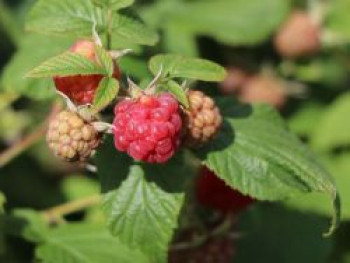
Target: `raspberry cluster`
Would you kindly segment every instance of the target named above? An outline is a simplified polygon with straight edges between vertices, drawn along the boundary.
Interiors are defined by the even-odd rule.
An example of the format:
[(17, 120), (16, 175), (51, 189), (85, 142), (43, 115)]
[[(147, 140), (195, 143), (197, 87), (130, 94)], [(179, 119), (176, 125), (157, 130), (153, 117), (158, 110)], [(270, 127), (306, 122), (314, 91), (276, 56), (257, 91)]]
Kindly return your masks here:
[(213, 99), (207, 96), (201, 91), (194, 91), (192, 90), (188, 92), (188, 97), (190, 105), (190, 109), (185, 111), (184, 121), (185, 125), (185, 134), (184, 141), (185, 145), (190, 146), (195, 146), (200, 145), (208, 141), (214, 137), (217, 133), (222, 123), (222, 117)]
[[(54, 77), (54, 81), (57, 89), (67, 95), (74, 103), (78, 105), (82, 105), (92, 103), (96, 89), (97, 89), (99, 84), (103, 77), (103, 75), (96, 74), (94, 75), (79, 75), (60, 77)], [(93, 62), (97, 62), (95, 48), (95, 43), (89, 40), (79, 40), (70, 48), (70, 52), (81, 54)], [(119, 69), (115, 64), (113, 77), (117, 79), (121, 79), (121, 74)]]
[(142, 95), (138, 98), (134, 99), (126, 99), (117, 104), (115, 108), (115, 118), (113, 124), (113, 130), (115, 141), (115, 146), (119, 151), (126, 152), (135, 159), (151, 163), (164, 163), (173, 156), (180, 143), (180, 134), (182, 123), (179, 111), (179, 103), (170, 93), (163, 93), (159, 95)]
[(47, 140), (49, 147), (55, 155), (67, 161), (81, 161), (83, 162), (88, 160), (92, 153), (99, 145), (101, 137), (91, 124), (87, 123), (76, 113), (68, 111), (62, 111), (56, 116), (50, 122), (47, 134)]

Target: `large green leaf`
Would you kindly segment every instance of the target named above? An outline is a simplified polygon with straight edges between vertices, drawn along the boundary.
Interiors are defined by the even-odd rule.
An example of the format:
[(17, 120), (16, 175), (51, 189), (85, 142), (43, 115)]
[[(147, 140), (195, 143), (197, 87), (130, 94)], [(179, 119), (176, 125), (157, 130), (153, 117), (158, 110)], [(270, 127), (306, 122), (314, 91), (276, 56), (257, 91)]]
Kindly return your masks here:
[(92, 0), (94, 4), (95, 4), (98, 6), (105, 7), (103, 8), (108, 8), (112, 10), (116, 10), (124, 8), (129, 6), (133, 4), (134, 0)]
[[(339, 195), (341, 199), (342, 209), (341, 219), (344, 221), (348, 221), (350, 218), (350, 194), (348, 190), (348, 186), (350, 185), (350, 153), (345, 153), (338, 156), (326, 156), (322, 159), (324, 163), (331, 172), (335, 179), (336, 184), (338, 188)], [(283, 203), (288, 207), (293, 208), (305, 212), (311, 212), (322, 215), (329, 216), (332, 214), (326, 202), (326, 197), (321, 194), (313, 194), (306, 196), (298, 196), (295, 198), (288, 200)]]
[(184, 32), (190, 32), (194, 35), (203, 35), (210, 36), (224, 43), (236, 45), (251, 45), (259, 43), (268, 39), (284, 20), (290, 9), (290, 0), (218, 0), (214, 1), (206, 0), (200, 1), (161, 1), (157, 4), (144, 9), (142, 12), (144, 19), (155, 26), (160, 27), (166, 32), (170, 29), (174, 28), (174, 24), (178, 24), (181, 28), (185, 25)]
[(350, 113), (350, 93), (345, 93), (338, 98), (324, 113), (315, 128), (314, 135), (311, 142), (313, 147), (319, 150), (325, 151), (334, 149), (340, 146), (350, 146), (350, 122), (348, 121)]
[(37, 258), (41, 260), (44, 263), (94, 263), (98, 262), (111, 263), (119, 262), (124, 263), (150, 263), (150, 261), (137, 250), (131, 250), (125, 246), (116, 238), (111, 236), (103, 226), (86, 224), (67, 224), (49, 231), (43, 243), (39, 244), (36, 253)]
[[(26, 28), (31, 31), (46, 34), (57, 34), (65, 36), (70, 35), (78, 37), (91, 37), (93, 25), (96, 25), (97, 31), (102, 34), (109, 28), (108, 24), (107, 13), (104, 9), (94, 6), (90, 0), (39, 0), (33, 8), (30, 13), (26, 24)], [(129, 41), (133, 43), (152, 45), (158, 40), (157, 34), (143, 25), (142, 23), (128, 16), (114, 12), (112, 15), (112, 36), (118, 38), (123, 38), (123, 41)]]
[(37, 244), (35, 256), (44, 263), (82, 263), (111, 262), (132, 263), (136, 262), (145, 263), (151, 263), (139, 250), (131, 250), (108, 232), (103, 224), (78, 223), (70, 224), (64, 224), (50, 228), (43, 219), (42, 215), (32, 210), (16, 210), (13, 216), (6, 219), (6, 229), (8, 234), (15, 236), (20, 236), (33, 243)]
[(156, 44), (158, 40), (158, 36), (156, 32), (150, 29), (139, 21), (132, 17), (131, 16), (123, 15), (115, 13), (113, 17), (112, 31), (113, 35), (116, 39), (121, 39), (128, 42), (133, 43), (147, 45), (152, 45)]
[(179, 55), (167, 54), (159, 55), (152, 57), (149, 63), (149, 67), (152, 73), (155, 75), (161, 70), (163, 75), (168, 75), (171, 77), (177, 77), (193, 79), (205, 81), (221, 81), (225, 78), (226, 74), (225, 69), (221, 66), (213, 62), (206, 60), (202, 59), (185, 57)]
[(39, 79), (25, 78), (25, 75), (32, 69), (39, 64), (53, 56), (60, 54), (72, 44), (73, 39), (66, 39), (36, 35), (29, 35), (24, 38), (19, 47), (19, 49), (6, 66), (2, 74), (0, 88), (8, 92), (13, 92), (36, 99), (46, 99), (54, 96), (53, 81), (50, 79)]
[(197, 153), (207, 166), (211, 169), (230, 186), (244, 193), (261, 200), (281, 200), (299, 193), (309, 193), (318, 192), (326, 194), (332, 198), (335, 209), (332, 228), (336, 225), (339, 218), (339, 201), (337, 197), (337, 191), (332, 179), (329, 174), (317, 160), (313, 154), (288, 130), (285, 124), (278, 114), (269, 107), (264, 105), (250, 106), (237, 104), (231, 99), (221, 99), (219, 103), (226, 122), (217, 138), (200, 150)]
[(103, 74), (107, 74), (106, 70), (95, 63), (94, 63), (84, 56), (80, 54), (71, 52), (65, 52), (44, 62), (30, 71), (27, 75), (27, 77), (41, 78), (44, 77), (65, 76), (80, 75)]
[[(184, 199), (184, 195), (180, 193), (167, 193), (155, 183), (151, 183), (146, 180), (143, 168), (139, 165), (135, 165), (130, 168), (130, 173), (128, 177), (117, 190), (111, 192), (105, 195), (104, 208), (109, 216), (108, 223), (113, 234), (117, 236), (120, 240), (132, 247), (138, 248), (150, 257), (151, 262), (166, 262), (168, 245), (171, 241), (173, 232), (177, 225), (178, 216)], [(159, 174), (159, 176), (168, 176), (165, 174)]]

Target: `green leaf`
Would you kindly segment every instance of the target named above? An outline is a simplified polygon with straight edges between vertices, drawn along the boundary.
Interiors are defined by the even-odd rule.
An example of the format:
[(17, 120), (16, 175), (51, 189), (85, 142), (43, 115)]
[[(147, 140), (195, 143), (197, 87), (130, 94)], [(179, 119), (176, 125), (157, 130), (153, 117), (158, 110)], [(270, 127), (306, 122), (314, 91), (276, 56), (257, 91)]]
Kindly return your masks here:
[(179, 55), (167, 54), (159, 55), (152, 57), (149, 63), (149, 67), (152, 73), (156, 75), (161, 69), (164, 76), (168, 75), (174, 78), (178, 77), (185, 78), (200, 80), (205, 81), (221, 81), (226, 77), (226, 72), (224, 68), (217, 64), (213, 62), (202, 59), (184, 57)]
[(98, 112), (108, 105), (111, 101), (115, 99), (118, 93), (119, 89), (119, 81), (114, 78), (104, 77), (101, 81), (96, 91), (93, 102), (94, 107), (94, 111)]
[(316, 127), (315, 126), (315, 131), (311, 141), (312, 146), (317, 149), (323, 151), (328, 151), (334, 149), (339, 146), (350, 146), (350, 122), (348, 121), (350, 112), (350, 93), (346, 93), (342, 95), (333, 103), (327, 109), (323, 114)]
[(206, 0), (202, 1), (160, 1), (156, 4), (141, 10), (146, 21), (151, 22), (154, 26), (162, 28), (165, 33), (171, 30), (176, 23), (182, 28), (185, 24), (184, 32), (191, 32), (193, 36), (208, 36), (226, 44), (233, 45), (256, 45), (266, 40), (277, 30), (288, 14), (290, 10), (290, 0), (252, 0), (248, 1), (242, 0), (217, 0), (213, 1)]
[[(91, 37), (94, 24), (98, 32), (103, 35), (109, 27), (107, 23), (107, 12), (99, 7), (94, 6), (90, 0), (39, 0), (32, 9), (28, 17), (26, 25), (27, 30), (44, 34), (83, 37)], [(139, 21), (131, 17), (114, 12), (112, 15), (112, 38), (120, 38), (128, 42), (149, 45), (153, 45), (158, 41), (158, 37), (155, 31), (149, 29)], [(115, 0), (110, 2), (117, 4)]]
[[(348, 190), (348, 186), (350, 185), (350, 176), (348, 176), (350, 173), (350, 154), (348, 153), (338, 155), (334, 156), (328, 155), (324, 156), (323, 161), (334, 177), (338, 190), (342, 205), (342, 211), (341, 218), (344, 222), (350, 220), (350, 194)], [(331, 212), (328, 205), (327, 205), (325, 196), (321, 194), (313, 194), (309, 196), (298, 196), (295, 198), (288, 200), (284, 203), (287, 207), (299, 210), (303, 212), (311, 212), (322, 215), (326, 216), (330, 216)]]
[(147, 45), (155, 45), (158, 41), (158, 36), (155, 31), (150, 29), (143, 24), (138, 20), (130, 16), (131, 17), (124, 15), (115, 13), (113, 17), (112, 32), (114, 38), (133, 43)]
[[(145, 178), (144, 172), (141, 166), (133, 165), (130, 169), (130, 173), (128, 177), (117, 190), (111, 192), (105, 195), (104, 209), (108, 215), (108, 223), (113, 235), (115, 235), (123, 242), (133, 248), (137, 248), (144, 252), (150, 259), (151, 262), (166, 262), (168, 245), (171, 240), (173, 232), (176, 227), (180, 209), (184, 200), (184, 195), (176, 193), (168, 193), (162, 190), (157, 184), (148, 182)], [(166, 174), (161, 175), (166, 177)]]
[(284, 122), (274, 110), (264, 105), (251, 106), (238, 104), (231, 99), (223, 99), (218, 102), (225, 117), (225, 121), (220, 133), (217, 138), (197, 152), (198, 156), (202, 159), (205, 164), (229, 185), (243, 193), (261, 200), (282, 200), (297, 194), (318, 192), (326, 194), (332, 198), (334, 209), (334, 213), (332, 225), (332, 231), (339, 220), (339, 202), (335, 185), (327, 170), (322, 166), (311, 152), (287, 128)]
[(327, 12), (326, 27), (335, 33), (340, 39), (344, 39), (348, 41), (350, 40), (350, 30), (349, 32), (350, 24), (350, 18), (349, 18), (347, 10), (349, 10), (350, 6), (350, 1), (348, 0), (334, 0), (329, 6), (329, 12)]
[(163, 87), (162, 85), (162, 90), (165, 91), (169, 92), (174, 95), (177, 99), (183, 106), (187, 108), (189, 107), (189, 103), (187, 95), (185, 91), (179, 84), (174, 81), (168, 81)]
[[(55, 93), (53, 88), (54, 84), (52, 79), (39, 79), (25, 78), (24, 76), (32, 69), (39, 64), (53, 56), (61, 53), (65, 50), (67, 50), (72, 43), (73, 39), (51, 37), (36, 35), (27, 35), (20, 44), (19, 49), (11, 59), (4, 69), (0, 81), (0, 89), (6, 92), (17, 93), (35, 99), (49, 99), (54, 97)], [(46, 48), (38, 48), (38, 42), (42, 46)]]
[(98, 29), (106, 27), (106, 21), (101, 9), (94, 7), (90, 0), (76, 0), (72, 1), (68, 0), (38, 0), (30, 12), (26, 24), (26, 29), (43, 34), (57, 34), (72, 35), (77, 37), (92, 36), (92, 27), (95, 21), (96, 22)]
[(53, 229), (48, 232), (44, 241), (36, 248), (36, 257), (44, 263), (65, 263), (69, 262), (80, 263), (94, 263), (98, 262), (111, 263), (119, 262), (126, 263), (151, 263), (148, 259), (137, 250), (131, 250), (122, 244), (118, 239), (113, 237), (107, 232), (103, 226), (81, 223), (83, 224), (66, 224)]
[(117, 10), (131, 6), (134, 2), (134, 0), (92, 0), (95, 5), (99, 6), (113, 10)]
[(104, 69), (104, 70), (109, 77), (112, 77), (114, 69), (114, 65), (113, 60), (111, 56), (108, 52), (108, 51), (103, 48), (99, 46), (96, 46), (96, 52), (100, 63)]
[(106, 74), (105, 69), (101, 67), (94, 63), (84, 56), (78, 53), (69, 52), (65, 52), (44, 62), (32, 70), (27, 74), (27, 77), (40, 78), (44, 77), (65, 76), (81, 75), (102, 74)]

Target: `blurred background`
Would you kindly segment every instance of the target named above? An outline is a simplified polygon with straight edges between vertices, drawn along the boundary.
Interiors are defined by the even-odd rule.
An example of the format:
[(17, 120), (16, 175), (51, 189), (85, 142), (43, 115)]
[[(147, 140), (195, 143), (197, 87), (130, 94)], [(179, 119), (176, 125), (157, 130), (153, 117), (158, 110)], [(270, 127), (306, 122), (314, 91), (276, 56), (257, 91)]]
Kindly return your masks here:
[[(325, 196), (312, 195), (308, 198), (296, 198), (279, 204), (257, 203), (235, 214), (236, 225), (229, 259), (209, 261), (200, 261), (193, 255), (179, 261), (174, 255), (173, 262), (266, 262), (292, 263), (331, 262), (350, 263), (350, 96), (349, 92), (350, 52), (350, 0), (294, 0), (163, 0), (145, 1), (137, 0), (134, 9), (148, 25), (159, 31), (161, 40), (156, 47), (133, 46), (134, 55), (121, 60), (121, 69), (136, 80), (143, 80), (151, 77), (147, 69), (147, 58), (156, 53), (169, 52), (210, 59), (225, 66), (228, 72), (227, 80), (219, 84), (198, 84), (197, 87), (214, 96), (234, 96), (245, 102), (271, 104), (285, 117), (291, 130), (313, 149), (333, 176), (337, 184), (342, 202), (342, 220), (340, 228), (333, 237), (325, 239), (321, 234), (327, 227), (331, 213), (331, 205)], [(25, 33), (24, 26), (25, 16), (35, 0), (0, 0), (0, 189), (7, 198), (6, 209), (10, 211), (16, 208), (28, 207), (40, 210), (99, 192), (99, 185), (95, 177), (76, 166), (61, 163), (50, 154), (43, 139), (45, 132), (45, 122), (50, 112), (55, 112), (53, 83), (48, 80), (24, 78), (25, 73), (42, 61), (67, 49), (72, 43), (72, 39), (51, 37)], [(5, 251), (0, 250), (0, 262), (32, 262), (33, 246), (18, 238), (7, 238)], [(92, 208), (85, 212), (71, 215), (67, 220), (100, 222), (103, 216), (98, 209)], [(213, 248), (204, 247), (193, 253), (226, 253), (225, 246), (222, 241)], [(116, 40), (112, 48), (124, 47), (123, 41)]]

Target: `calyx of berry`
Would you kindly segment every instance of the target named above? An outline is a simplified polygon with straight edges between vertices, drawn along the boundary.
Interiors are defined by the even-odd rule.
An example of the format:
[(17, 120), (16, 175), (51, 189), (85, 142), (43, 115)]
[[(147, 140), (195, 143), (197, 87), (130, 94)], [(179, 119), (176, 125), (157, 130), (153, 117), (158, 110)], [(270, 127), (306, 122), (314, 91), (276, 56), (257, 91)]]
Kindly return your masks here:
[(56, 91), (58, 95), (62, 97), (65, 102), (67, 109), (71, 112), (75, 113), (79, 116), (85, 121), (93, 126), (97, 132), (102, 133), (112, 133), (112, 125), (108, 123), (104, 122), (98, 120), (97, 116), (92, 113), (91, 108), (92, 104), (80, 105), (78, 106), (73, 103), (68, 96), (63, 93), (59, 91)]

